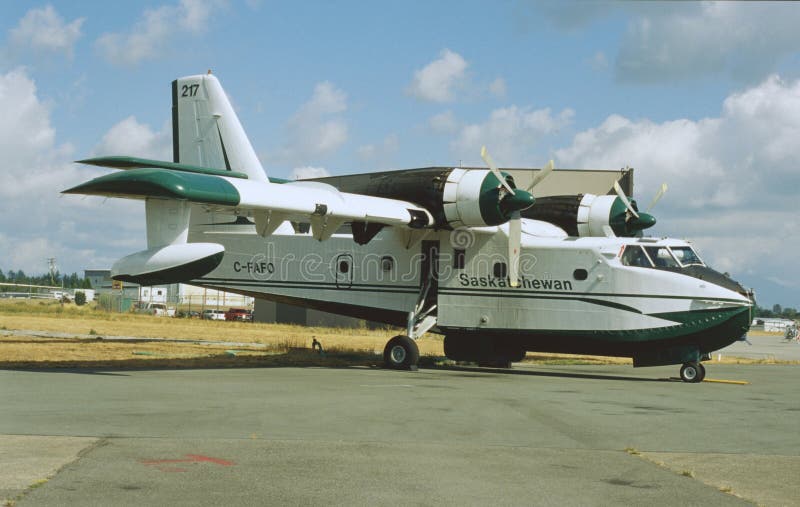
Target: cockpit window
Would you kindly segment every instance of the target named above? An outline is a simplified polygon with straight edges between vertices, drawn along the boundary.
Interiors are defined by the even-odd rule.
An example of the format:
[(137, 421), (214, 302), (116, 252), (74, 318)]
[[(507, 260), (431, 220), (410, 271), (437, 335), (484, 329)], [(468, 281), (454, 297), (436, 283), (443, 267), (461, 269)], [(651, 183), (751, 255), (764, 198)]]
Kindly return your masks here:
[(691, 247), (685, 246), (687, 247), (671, 247), (670, 249), (682, 266), (697, 265), (703, 266), (705, 265), (696, 253)]
[(644, 247), (656, 267), (673, 267), (678, 268), (680, 266), (667, 247), (652, 246), (654, 247)]
[(621, 260), (622, 264), (626, 266), (643, 267), (649, 268), (653, 266), (641, 246), (633, 245), (629, 245), (625, 247)]

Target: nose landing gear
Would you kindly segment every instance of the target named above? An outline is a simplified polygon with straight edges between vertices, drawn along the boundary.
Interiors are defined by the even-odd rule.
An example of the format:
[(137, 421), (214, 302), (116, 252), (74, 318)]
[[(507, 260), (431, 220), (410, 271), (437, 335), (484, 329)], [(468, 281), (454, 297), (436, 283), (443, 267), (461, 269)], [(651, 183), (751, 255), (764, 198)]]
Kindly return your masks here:
[(683, 364), (680, 370), (680, 377), (684, 382), (693, 383), (701, 382), (705, 377), (706, 371), (702, 363), (696, 362), (688, 362)]

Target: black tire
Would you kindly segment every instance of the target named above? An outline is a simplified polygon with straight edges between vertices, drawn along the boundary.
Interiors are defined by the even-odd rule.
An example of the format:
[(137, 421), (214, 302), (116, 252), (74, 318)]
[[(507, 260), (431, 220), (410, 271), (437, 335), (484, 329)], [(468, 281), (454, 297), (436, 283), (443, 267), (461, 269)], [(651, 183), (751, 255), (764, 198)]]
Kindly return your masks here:
[(701, 372), (702, 372), (700, 363), (695, 362), (687, 362), (689, 363), (684, 363), (680, 370), (680, 378), (685, 382), (692, 383), (696, 383), (702, 380)]
[(705, 378), (706, 374), (706, 370), (703, 364), (702, 363), (698, 363), (699, 371), (699, 378), (696, 382), (702, 382)]
[(419, 350), (416, 342), (409, 337), (404, 335), (398, 335), (389, 340), (385, 347), (383, 356), (385, 367), (393, 369), (416, 369), (419, 358)]

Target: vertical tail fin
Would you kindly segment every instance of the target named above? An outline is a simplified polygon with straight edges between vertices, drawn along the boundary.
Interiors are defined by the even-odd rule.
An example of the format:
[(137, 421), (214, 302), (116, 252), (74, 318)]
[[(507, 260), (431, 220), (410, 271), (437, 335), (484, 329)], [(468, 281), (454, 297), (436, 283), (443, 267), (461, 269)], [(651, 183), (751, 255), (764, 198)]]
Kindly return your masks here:
[(183, 77), (172, 82), (173, 162), (241, 172), (247, 174), (250, 179), (267, 182), (267, 177), (224, 91), (215, 76), (208, 74)]

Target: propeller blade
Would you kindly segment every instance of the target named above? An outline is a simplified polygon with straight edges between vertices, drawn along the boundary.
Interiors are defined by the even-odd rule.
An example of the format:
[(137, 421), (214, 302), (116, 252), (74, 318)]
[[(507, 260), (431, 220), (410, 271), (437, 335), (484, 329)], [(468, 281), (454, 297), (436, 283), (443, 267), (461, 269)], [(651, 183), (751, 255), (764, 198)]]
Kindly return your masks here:
[(666, 183), (662, 183), (660, 188), (647, 209), (648, 214), (665, 193), (668, 189), (668, 187)]
[(491, 171), (511, 195), (515, 194), (514, 190), (510, 186), (507, 182), (505, 178), (499, 170), (494, 163), (487, 150), (484, 145), (481, 150), (481, 156), (484, 161), (487, 165)]
[(627, 209), (634, 217), (639, 218), (638, 214), (635, 210), (627, 197), (624, 193), (619, 184), (616, 180), (614, 184), (614, 189), (619, 197), (625, 205)]
[(554, 161), (550, 160), (546, 166), (540, 171), (536, 174), (531, 183), (526, 190), (529, 192), (538, 184), (548, 176), (554, 169)]
[(509, 278), (511, 287), (519, 287), (519, 271), (521, 248), (521, 215), (519, 211), (515, 211), (511, 216), (509, 223)]

